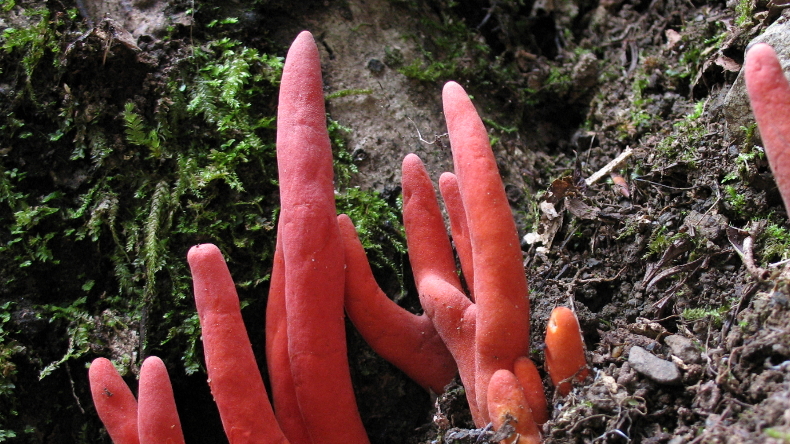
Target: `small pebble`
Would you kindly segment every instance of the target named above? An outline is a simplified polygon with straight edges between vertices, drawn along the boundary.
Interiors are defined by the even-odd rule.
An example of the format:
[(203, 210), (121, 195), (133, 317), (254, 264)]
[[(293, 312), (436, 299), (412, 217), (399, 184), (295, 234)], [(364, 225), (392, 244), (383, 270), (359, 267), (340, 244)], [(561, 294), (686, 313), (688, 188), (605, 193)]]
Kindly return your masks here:
[(381, 73), (384, 69), (384, 63), (383, 63), (379, 60), (374, 58), (370, 58), (367, 64), (367, 68), (371, 71), (376, 74)]
[(629, 353), (628, 363), (634, 370), (658, 383), (670, 385), (678, 384), (681, 380), (681, 373), (675, 364), (657, 357), (643, 348), (638, 346), (632, 346)]
[(684, 336), (678, 335), (671, 335), (664, 338), (665, 344), (670, 347), (671, 353), (681, 359), (686, 364), (698, 364), (702, 362), (701, 352), (694, 344), (692, 340)]

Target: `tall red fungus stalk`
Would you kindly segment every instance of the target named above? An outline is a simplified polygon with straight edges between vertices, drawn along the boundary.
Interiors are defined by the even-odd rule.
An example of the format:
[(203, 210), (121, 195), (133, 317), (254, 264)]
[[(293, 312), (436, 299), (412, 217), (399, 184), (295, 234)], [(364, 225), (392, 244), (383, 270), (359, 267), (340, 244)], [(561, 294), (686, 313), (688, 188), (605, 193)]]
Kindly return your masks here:
[(411, 262), (422, 304), (458, 365), (475, 422), (479, 427), (488, 422), (487, 394), (492, 374), (501, 369), (512, 372), (517, 358), (527, 355), (529, 343), (529, 303), (527, 286), (518, 236), (485, 129), (465, 91), (456, 83), (450, 82), (444, 88), (443, 99), (456, 175), (445, 175), (443, 181), (451, 204), (447, 207), (452, 227), (461, 231), (458, 237), (461, 241), (459, 258), (463, 269), (473, 270), (468, 282), (475, 299), (474, 304), (464, 292), (456, 271), (454, 258), (431, 182), (420, 160), (414, 155), (407, 156), (403, 163), (404, 220)]
[[(506, 415), (514, 416), (523, 439), (538, 440), (536, 421), (540, 425), (549, 419), (539, 371), (527, 356), (529, 343), (529, 299), (519, 239), (484, 126), (466, 93), (458, 84), (451, 82), (445, 86), (443, 98), (456, 174), (444, 173), (440, 179), (440, 189), (444, 198), (457, 252), (470, 295), (466, 295), (456, 270), (455, 260), (431, 181), (419, 158), (411, 153), (403, 160), (402, 170), (404, 221), (410, 258), (422, 306), (455, 360), (466, 389), (471, 411), (476, 424), (481, 427), (491, 420), (500, 425)], [(396, 318), (397, 311), (373, 282), (368, 268), (362, 273), (359, 243), (347, 218), (341, 215), (341, 229), (345, 242), (347, 266), (346, 298), (349, 315), (356, 324), (372, 323), (375, 319)], [(576, 365), (575, 370), (584, 376), (586, 367), (583, 347), (574, 346), (582, 343), (577, 321), (574, 328), (568, 331), (564, 323), (559, 328), (563, 335), (548, 346), (557, 361), (570, 363), (555, 369)], [(379, 347), (385, 349), (404, 349), (396, 340)], [(373, 335), (382, 333), (362, 333), (370, 342)], [(373, 341), (384, 342), (374, 335)]]
[(450, 82), (444, 86), (443, 99), (454, 165), (471, 240), (475, 303), (477, 307), (475, 338), (475, 387), (477, 402), (484, 420), (489, 419), (484, 407), (490, 378), (499, 368), (512, 371), (515, 360), (529, 352), (529, 298), (519, 238), (485, 128), (466, 92), (456, 83)]
[(374, 350), (386, 360), (396, 366), (424, 388), (440, 394), (457, 373), (457, 367), (453, 358), (427, 315), (415, 315), (403, 309), (385, 295), (377, 284), (367, 260), (363, 247), (357, 236), (353, 224), (347, 215), (339, 215), (338, 220), (344, 241), (346, 266), (346, 291), (345, 304), (346, 310), (355, 327)]
[(274, 256), (274, 260), (266, 311), (265, 343), (266, 360), (270, 376), (270, 382), (275, 415), (285, 435), (292, 444), (311, 444), (310, 434), (304, 424), (296, 397), (294, 384), (290, 369), (290, 361), (288, 353), (287, 328), (287, 322), (285, 300), (285, 272), (281, 238), (278, 236)]
[(241, 315), (239, 301), (231, 275), (219, 249), (211, 244), (201, 244), (191, 248), (187, 256), (193, 279), (195, 301), (201, 326), (203, 346), (209, 383), (214, 400), (217, 405), (226, 435), (231, 443), (260, 443), (283, 444), (288, 443), (275, 418)]
[[(277, 150), (281, 208), (278, 226), (284, 276), (285, 330), (282, 340), (287, 340), (288, 363), (295, 399), (306, 429), (313, 443), (364, 443), (368, 440), (357, 409), (348, 367), (344, 317), (344, 252), (336, 217), (334, 194), (332, 153), (327, 129), (319, 53), (311, 34), (305, 30), (296, 38), (288, 52), (282, 75), (278, 109)], [(281, 327), (282, 320), (272, 320)]]

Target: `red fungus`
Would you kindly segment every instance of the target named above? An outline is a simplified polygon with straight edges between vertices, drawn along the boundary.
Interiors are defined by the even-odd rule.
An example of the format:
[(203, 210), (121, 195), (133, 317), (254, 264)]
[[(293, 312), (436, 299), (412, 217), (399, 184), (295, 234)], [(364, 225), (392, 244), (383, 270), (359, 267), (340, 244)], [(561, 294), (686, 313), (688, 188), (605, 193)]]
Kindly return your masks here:
[(790, 85), (785, 76), (781, 65), (774, 50), (768, 44), (759, 43), (747, 51), (744, 69), (747, 90), (767, 156), (773, 175), (783, 199), (786, 211), (790, 211)]
[(94, 360), (89, 369), (89, 378), (92, 397), (98, 414), (114, 444), (139, 444), (137, 421), (137, 413), (138, 407), (136, 399), (109, 359), (99, 357)]
[(286, 332), (291, 373), (295, 393), (305, 426), (314, 443), (364, 443), (368, 440), (357, 409), (348, 366), (344, 318), (344, 252), (336, 217), (334, 198), (332, 153), (327, 130), (319, 53), (311, 34), (305, 30), (298, 36), (289, 49), (283, 70), (278, 107), (277, 146), (281, 209), (278, 232), (281, 239), (285, 277), (285, 296)]
[(138, 398), (138, 431), (140, 444), (184, 444), (184, 439), (169, 377), (165, 366), (160, 358), (152, 356), (145, 359), (141, 367)]
[(519, 357), (515, 362), (513, 372), (524, 391), (524, 395), (530, 407), (534, 421), (540, 425), (544, 424), (549, 418), (547, 402), (539, 372), (533, 361), (526, 357)]
[(346, 276), (345, 305), (347, 313), (357, 329), (369, 345), (382, 357), (400, 369), (424, 388), (440, 394), (458, 371), (453, 359), (427, 315), (415, 315), (405, 310), (387, 297), (376, 282), (362, 245), (357, 236), (353, 223), (347, 215), (339, 215), (338, 219), (346, 253)]
[(296, 396), (288, 352), (287, 323), (285, 300), (285, 267), (280, 236), (278, 236), (275, 251), (266, 311), (265, 333), (266, 347), (266, 358), (268, 369), (275, 415), (284, 434), (292, 444), (310, 444), (311, 440), (307, 429), (303, 421)]
[(547, 326), (545, 344), (545, 361), (548, 373), (559, 394), (563, 396), (567, 395), (571, 389), (571, 379), (575, 379), (580, 382), (586, 378), (589, 372), (586, 361), (584, 350), (584, 346), (578, 321), (573, 311), (566, 307), (556, 307), (552, 312)]
[(439, 186), (446, 210), (449, 216), (451, 227), (452, 238), (461, 266), (463, 275), (470, 297), (474, 302), (474, 273), (472, 247), (467, 218), (460, 192), (457, 176), (448, 172), (444, 172), (439, 179)]
[(477, 310), (475, 341), (475, 390), (479, 406), (485, 404), (489, 378), (499, 369), (512, 369), (516, 358), (527, 355), (529, 348), (529, 297), (518, 233), (490, 145), (487, 132), (470, 99), (461, 86), (449, 81), (443, 89), (443, 100), (455, 171), (468, 224), (472, 250), (475, 303)]
[(219, 411), (223, 426), (230, 443), (259, 443), (274, 444), (287, 442), (276, 420), (242, 319), (238, 297), (234, 283), (222, 254), (216, 246), (211, 244), (201, 244), (191, 248), (188, 253), (188, 259), (193, 279), (195, 301), (200, 321), (207, 372), (212, 394)]
[(495, 429), (499, 430), (506, 422), (514, 427), (515, 431), (509, 438), (502, 440), (500, 444), (539, 444), (541, 439), (540, 431), (533, 417), (528, 401), (525, 396), (520, 383), (514, 374), (507, 370), (501, 368), (492, 375), (487, 392), (487, 403), (490, 417)]
[(431, 181), (420, 159), (413, 153), (404, 158), (402, 165), (403, 207), (403, 218), (409, 254), (415, 282), (422, 306), (455, 360), (462, 381), (465, 387), (471, 412), (476, 424), (481, 427), (484, 423), (475, 395), (475, 350), (474, 343), (475, 337), (476, 307), (463, 292), (461, 283), (457, 274), (452, 249)]

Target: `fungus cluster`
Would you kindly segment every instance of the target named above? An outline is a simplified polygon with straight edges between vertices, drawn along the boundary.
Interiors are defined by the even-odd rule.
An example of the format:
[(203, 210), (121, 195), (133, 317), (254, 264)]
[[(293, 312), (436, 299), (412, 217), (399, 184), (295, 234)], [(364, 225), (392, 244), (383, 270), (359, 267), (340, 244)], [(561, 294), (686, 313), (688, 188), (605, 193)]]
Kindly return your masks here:
[[(266, 359), (271, 382), (273, 408), (257, 366), (242, 318), (235, 286), (219, 248), (211, 244), (194, 245), (188, 255), (201, 327), (209, 383), (230, 443), (368, 443), (355, 401), (346, 354), (345, 313), (376, 352), (397, 366), (427, 390), (440, 393), (458, 372), (464, 385), (476, 426), (512, 424), (515, 430), (503, 443), (539, 443), (541, 426), (549, 417), (540, 373), (529, 357), (530, 313), (528, 291), (519, 239), (485, 128), (465, 90), (453, 81), (444, 86), (443, 102), (453, 156), (454, 173), (444, 173), (438, 183), (449, 217), (455, 251), (449, 238), (432, 183), (420, 159), (411, 153), (403, 161), (404, 220), (411, 263), (424, 315), (408, 313), (389, 299), (376, 283), (350, 217), (335, 213), (332, 156), (326, 125), (319, 55), (311, 34), (303, 31), (290, 47), (284, 68), (279, 100), (277, 142), (281, 208), (266, 319)], [(95, 360), (89, 372), (94, 403), (114, 443), (184, 442), (166, 372), (160, 359), (150, 356), (142, 367), (138, 401), (105, 358)], [(578, 321), (570, 309), (559, 307), (552, 313), (546, 337), (546, 370), (561, 396), (567, 394), (572, 380), (583, 381), (588, 373)], [(470, 294), (465, 294), (456, 265), (456, 253)]]

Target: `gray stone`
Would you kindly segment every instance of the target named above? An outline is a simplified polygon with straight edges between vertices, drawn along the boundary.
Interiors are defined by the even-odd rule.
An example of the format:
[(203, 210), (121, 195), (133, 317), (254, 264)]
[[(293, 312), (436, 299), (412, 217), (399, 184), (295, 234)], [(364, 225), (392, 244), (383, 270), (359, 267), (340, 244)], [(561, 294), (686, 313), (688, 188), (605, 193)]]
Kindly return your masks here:
[(665, 344), (670, 347), (671, 353), (679, 358), (686, 364), (698, 364), (702, 362), (701, 352), (691, 339), (680, 335), (671, 335), (664, 338)]
[(638, 346), (632, 346), (629, 353), (628, 362), (633, 369), (639, 373), (660, 384), (673, 385), (678, 384), (681, 380), (681, 373), (675, 364), (657, 357), (643, 348)]
[[(742, 127), (747, 127), (755, 122), (746, 91), (742, 68), (737, 78), (724, 100), (724, 114), (727, 125), (727, 131), (740, 143), (743, 139), (744, 135)], [(766, 29), (764, 33), (750, 41), (749, 46), (759, 43), (767, 43), (773, 47), (787, 76), (790, 71), (790, 18), (783, 15)]]

